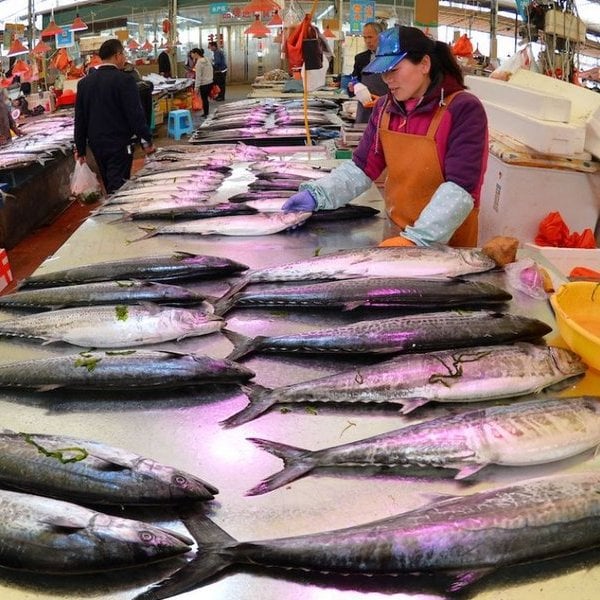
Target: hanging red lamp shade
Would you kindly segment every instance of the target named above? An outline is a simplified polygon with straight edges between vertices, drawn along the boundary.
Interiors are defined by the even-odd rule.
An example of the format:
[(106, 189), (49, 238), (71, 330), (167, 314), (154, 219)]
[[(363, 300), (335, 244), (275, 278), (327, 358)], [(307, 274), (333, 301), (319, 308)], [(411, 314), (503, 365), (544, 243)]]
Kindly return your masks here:
[(146, 51), (150, 51), (154, 49), (153, 48), (152, 42), (151, 44), (147, 38), (142, 46), (142, 49)]
[(30, 72), (31, 71), (30, 67), (27, 62), (22, 59), (17, 59), (14, 63), (11, 71), (13, 75), (21, 76)]
[(280, 27), (283, 25), (283, 21), (280, 15), (279, 14), (279, 10), (274, 10), (274, 11), (271, 18), (267, 23), (267, 27)]
[(13, 76), (9, 77), (4, 77), (0, 78), (0, 87), (5, 88), (10, 87), (10, 85), (12, 85), (13, 80)]
[(140, 44), (134, 39), (133, 38), (129, 40), (127, 45), (130, 51), (135, 51), (139, 49), (140, 48)]
[(40, 39), (32, 50), (32, 54), (39, 55), (41, 56), (52, 49), (46, 42), (45, 43), (41, 37)]
[(51, 17), (48, 26), (41, 31), (41, 37), (48, 37), (63, 34), (64, 30), (58, 26), (55, 22), (54, 18), (53, 9), (51, 12)]
[(251, 0), (249, 3), (241, 8), (241, 13), (243, 14), (266, 13), (270, 13), (276, 10), (280, 10), (282, 8), (273, 0)]
[(245, 31), (244, 29), (244, 34), (250, 35), (251, 34), (255, 37), (264, 37), (270, 34), (269, 28), (264, 25), (260, 19), (260, 15), (258, 12), (255, 16), (255, 20)]
[(10, 47), (7, 54), (8, 57), (16, 56), (21, 54), (25, 54), (29, 52), (28, 48), (16, 37), (11, 43)]
[(323, 35), (327, 38), (336, 38), (336, 36), (330, 28), (329, 25), (328, 25), (325, 30)]
[(166, 34), (168, 34), (170, 32), (171, 28), (171, 23), (168, 19), (164, 19), (162, 23), (162, 31)]
[(77, 12), (75, 20), (74, 21), (70, 27), (71, 32), (72, 31), (80, 31), (87, 30), (88, 28), (87, 24), (81, 19), (78, 13)]

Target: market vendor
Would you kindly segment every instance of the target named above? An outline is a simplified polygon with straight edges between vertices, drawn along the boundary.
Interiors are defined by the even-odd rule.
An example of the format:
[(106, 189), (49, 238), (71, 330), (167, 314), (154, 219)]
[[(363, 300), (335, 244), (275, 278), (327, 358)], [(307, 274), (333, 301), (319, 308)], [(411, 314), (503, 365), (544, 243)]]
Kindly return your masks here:
[(411, 27), (397, 26), (381, 33), (375, 59), (364, 70), (381, 74), (389, 89), (389, 93), (377, 101), (365, 132), (352, 158), (318, 181), (300, 184), (300, 192), (289, 198), (283, 206), (283, 211), (313, 211), (319, 209), (334, 209), (347, 203), (368, 189), (387, 167), (384, 196), (392, 237), (383, 241), (382, 246), (426, 246), (436, 242), (457, 246), (477, 246), (479, 198), (487, 161), (488, 143), (487, 118), (481, 102), (473, 95), (465, 91), (462, 73), (447, 44), (429, 38), (421, 30)]

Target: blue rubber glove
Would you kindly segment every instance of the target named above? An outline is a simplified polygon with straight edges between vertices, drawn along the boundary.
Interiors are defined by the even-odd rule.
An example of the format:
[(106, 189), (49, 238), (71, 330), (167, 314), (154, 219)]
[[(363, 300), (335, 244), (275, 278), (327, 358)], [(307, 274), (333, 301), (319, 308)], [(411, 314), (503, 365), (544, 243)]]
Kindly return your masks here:
[(316, 200), (308, 190), (303, 190), (288, 198), (282, 206), (282, 212), (311, 212), (316, 210), (317, 204)]

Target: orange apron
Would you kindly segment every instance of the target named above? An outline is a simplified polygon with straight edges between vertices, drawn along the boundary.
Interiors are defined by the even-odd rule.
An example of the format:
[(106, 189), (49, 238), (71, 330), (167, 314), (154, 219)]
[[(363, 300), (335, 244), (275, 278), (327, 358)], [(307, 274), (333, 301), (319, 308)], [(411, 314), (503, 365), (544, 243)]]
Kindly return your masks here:
[[(384, 188), (384, 196), (387, 213), (392, 222), (402, 230), (409, 225), (413, 225), (440, 185), (445, 181), (443, 176), (436, 145), (435, 136), (444, 112), (458, 92), (445, 99), (445, 105), (438, 108), (432, 120), (425, 136), (389, 131), (390, 113), (384, 109), (379, 128), (379, 137), (386, 161), (388, 172)], [(478, 229), (478, 209), (475, 207), (455, 232), (448, 244), (457, 247), (473, 247), (477, 245)]]

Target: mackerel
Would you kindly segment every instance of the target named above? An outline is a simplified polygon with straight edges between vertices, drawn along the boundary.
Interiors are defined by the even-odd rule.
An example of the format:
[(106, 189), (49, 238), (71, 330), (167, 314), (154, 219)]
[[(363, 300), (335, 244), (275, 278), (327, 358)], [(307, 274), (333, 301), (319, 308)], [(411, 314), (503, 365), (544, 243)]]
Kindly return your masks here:
[(200, 587), (222, 570), (235, 564), (280, 568), (332, 574), (393, 575), (423, 573), (445, 573), (455, 578), (450, 590), (457, 591), (500, 567), (557, 557), (597, 547), (600, 543), (600, 470), (571, 473), (529, 480), (468, 495), (441, 500), (409, 512), (348, 528), (285, 538), (238, 542), (202, 514), (187, 517), (184, 522), (200, 546), (195, 558), (168, 579), (137, 596), (136, 600), (159, 600)]
[(0, 481), (2, 485), (15, 490), (81, 503), (111, 505), (166, 505), (211, 500), (219, 492), (216, 487), (189, 473), (126, 450), (95, 441), (59, 435), (2, 431), (0, 435)]
[(533, 400), (507, 405), (475, 410), (452, 416), (445, 416), (346, 444), (315, 451), (306, 450), (267, 440), (250, 438), (258, 447), (284, 460), (285, 469), (267, 478), (246, 493), (257, 496), (272, 491), (323, 467), (381, 467), (386, 468), (409, 467), (428, 467), (458, 470), (454, 479), (466, 479), (491, 464), (516, 467), (550, 463), (575, 456), (600, 445), (600, 397), (577, 397), (571, 398)]
[(485, 282), (478, 282), (459, 279), (435, 279), (368, 277), (348, 280), (296, 285), (284, 284), (252, 286), (227, 297), (224, 302), (217, 302), (214, 311), (221, 315), (234, 306), (275, 306), (321, 308), (340, 308), (348, 310), (364, 307), (387, 308), (393, 307), (400, 308), (424, 309), (452, 307), (464, 307), (507, 302), (513, 297), (501, 288)]
[(106, 390), (168, 389), (205, 383), (244, 383), (254, 376), (254, 371), (226, 359), (217, 359), (198, 354), (168, 351), (139, 350), (83, 352), (77, 354), (16, 361), (0, 364), (0, 387), (15, 388), (29, 388), (43, 392), (60, 388)]
[(246, 278), (246, 282), (261, 282), (345, 279), (370, 276), (389, 277), (451, 277), (487, 271), (496, 266), (493, 260), (477, 249), (459, 249), (446, 246), (434, 247), (391, 247), (385, 248), (371, 247), (343, 250), (306, 259), (251, 271)]
[(198, 304), (203, 301), (204, 297), (187, 288), (179, 286), (140, 280), (116, 280), (118, 281), (97, 282), (45, 288), (25, 289), (10, 293), (0, 297), (0, 307), (11, 308), (20, 308), (53, 309), (57, 308), (109, 304), (135, 304), (147, 302), (173, 305)]
[(38, 573), (73, 574), (100, 572), (149, 564), (187, 553), (194, 542), (186, 536), (148, 523), (114, 516), (79, 506), (70, 502), (4, 490), (0, 490), (0, 538), (4, 541), (0, 547), (0, 567)]
[(275, 234), (300, 225), (310, 217), (311, 213), (307, 212), (292, 212), (272, 214), (261, 213), (246, 215), (237, 215), (225, 217), (220, 217), (176, 223), (159, 227), (140, 227), (148, 233), (139, 240), (163, 234), (247, 236), (257, 236)]
[(60, 341), (84, 347), (111, 348), (123, 348), (183, 339), (187, 337), (204, 335), (219, 331), (224, 325), (221, 318), (201, 310), (165, 307), (153, 305), (109, 305), (62, 309), (0, 322), (0, 336), (43, 340), (46, 344)]
[(586, 367), (578, 356), (570, 350), (521, 342), (510, 345), (482, 346), (399, 356), (387, 361), (271, 390), (258, 386), (248, 388), (249, 405), (222, 423), (227, 426), (237, 425), (250, 421), (277, 404), (289, 404), (313, 402), (340, 403), (398, 404), (402, 406), (401, 414), (406, 414), (432, 401), (445, 403), (486, 401), (517, 397), (538, 392), (550, 387), (565, 387), (585, 373)]
[(238, 215), (250, 215), (260, 212), (255, 208), (243, 203), (232, 203), (222, 202), (217, 204), (207, 204), (183, 205), (175, 207), (166, 208), (151, 208), (146, 207), (136, 210), (127, 209), (121, 221), (153, 219), (177, 221), (184, 220), (205, 219)]
[[(417, 352), (479, 345), (484, 342), (488, 344), (500, 344), (520, 340), (530, 340), (539, 338), (552, 331), (551, 327), (540, 320), (513, 314), (481, 310), (468, 312), (446, 311), (409, 315), (393, 318), (355, 322), (349, 325), (278, 336), (260, 336), (242, 339), (227, 358), (234, 360), (254, 352), (353, 354), (385, 354)], [(224, 331), (235, 343), (240, 334)]]
[(38, 273), (24, 279), (20, 287), (46, 286), (126, 279), (138, 279), (158, 281), (169, 281), (183, 279), (194, 279), (218, 276), (232, 275), (248, 269), (247, 266), (223, 257), (207, 255), (200, 255), (176, 250), (173, 254), (144, 256), (112, 261), (108, 261), (73, 267), (63, 270)]

